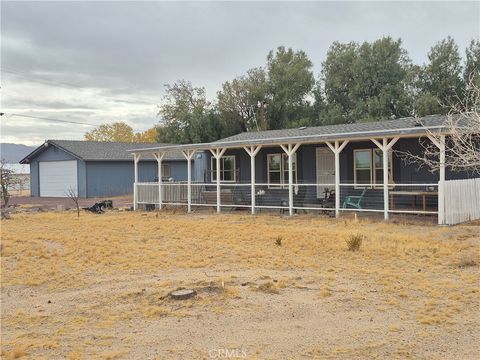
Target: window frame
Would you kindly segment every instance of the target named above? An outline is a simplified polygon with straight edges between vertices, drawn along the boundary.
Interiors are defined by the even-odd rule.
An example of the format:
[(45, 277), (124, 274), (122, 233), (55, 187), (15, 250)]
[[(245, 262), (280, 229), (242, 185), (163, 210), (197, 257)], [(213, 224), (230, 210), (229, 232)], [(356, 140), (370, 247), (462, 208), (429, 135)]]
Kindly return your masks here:
[[(220, 182), (223, 183), (232, 183), (236, 182), (236, 176), (237, 178), (236, 169), (236, 156), (234, 155), (225, 155), (227, 156), (222, 156), (220, 159)], [(224, 180), (224, 174), (225, 172), (224, 167), (224, 163), (225, 159), (233, 159), (233, 169), (231, 170), (227, 170), (228, 172), (232, 172), (233, 174), (233, 179), (231, 180)], [(216, 167), (216, 158), (212, 156), (211, 159), (210, 176), (212, 184), (213, 183), (217, 181), (215, 175), (218, 171), (214, 169), (214, 163)]]
[(168, 177), (169, 179), (171, 176), (171, 169), (170, 164), (166, 163), (162, 163), (161, 166), (162, 174), (162, 178)]
[[(288, 173), (288, 168), (286, 168), (285, 164), (288, 164), (288, 155), (285, 153), (272, 153), (267, 155), (267, 183), (269, 189), (284, 189), (288, 188), (289, 183), (288, 182), (288, 175), (285, 180), (285, 173), (289, 174)], [(270, 158), (275, 156), (280, 156), (280, 166), (279, 170), (270, 171)], [(297, 155), (295, 152), (293, 160), (293, 184), (296, 185), (298, 181), (298, 177), (297, 170), (298, 169), (297, 162)], [(279, 183), (272, 183), (270, 180), (270, 172), (278, 172), (280, 176)]]
[[(353, 149), (353, 160), (354, 182), (354, 188), (359, 189), (370, 188), (368, 189), (377, 188), (383, 188), (383, 178), (381, 183), (377, 183), (377, 176), (376, 174), (377, 170), (382, 169), (383, 171), (383, 158), (382, 161), (382, 165), (377, 167), (376, 164), (375, 157), (378, 151), (383, 155), (383, 151), (378, 148), (363, 148), (359, 149)], [(357, 182), (357, 171), (356, 152), (365, 152), (367, 151), (369, 152), (370, 166), (370, 182), (366, 185)], [(388, 170), (389, 177), (388, 182), (393, 181), (393, 152), (391, 149), (388, 153), (388, 158), (389, 172)], [(366, 168), (359, 168), (362, 170), (366, 170)]]

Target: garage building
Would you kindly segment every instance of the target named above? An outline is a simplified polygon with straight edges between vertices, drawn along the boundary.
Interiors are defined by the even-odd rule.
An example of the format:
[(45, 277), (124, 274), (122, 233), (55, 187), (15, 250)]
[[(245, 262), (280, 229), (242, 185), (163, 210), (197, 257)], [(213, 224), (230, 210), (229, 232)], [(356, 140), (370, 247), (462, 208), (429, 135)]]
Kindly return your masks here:
[[(20, 161), (21, 164), (30, 164), (31, 197), (65, 197), (70, 189), (77, 191), (80, 198), (127, 195), (133, 192), (134, 167), (133, 156), (127, 151), (133, 148), (146, 148), (159, 145), (160, 144), (83, 141), (58, 140), (48, 140)], [(162, 164), (162, 173), (165, 180), (184, 181), (187, 177), (187, 162), (181, 151), (167, 154)], [(139, 181), (151, 182), (158, 181), (157, 161), (152, 157), (143, 157), (139, 163)]]

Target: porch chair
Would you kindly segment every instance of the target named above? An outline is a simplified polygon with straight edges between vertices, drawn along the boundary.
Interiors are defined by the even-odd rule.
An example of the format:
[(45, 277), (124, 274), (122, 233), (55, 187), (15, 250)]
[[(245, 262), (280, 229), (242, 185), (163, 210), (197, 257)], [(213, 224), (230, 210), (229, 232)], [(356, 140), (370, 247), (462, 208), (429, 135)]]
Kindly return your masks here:
[(367, 188), (364, 188), (362, 192), (359, 196), (349, 195), (345, 197), (343, 204), (343, 208), (348, 208), (346, 207), (351, 206), (357, 209), (362, 209), (362, 201), (367, 191)]

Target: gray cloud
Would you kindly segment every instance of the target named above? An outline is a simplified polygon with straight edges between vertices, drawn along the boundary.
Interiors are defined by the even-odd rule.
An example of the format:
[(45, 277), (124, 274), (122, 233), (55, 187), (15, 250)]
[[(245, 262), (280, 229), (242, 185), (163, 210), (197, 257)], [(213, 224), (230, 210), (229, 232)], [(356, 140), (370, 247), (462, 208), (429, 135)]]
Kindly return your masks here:
[[(414, 62), (422, 64), (431, 45), (451, 34), (463, 50), (470, 40), (479, 34), (479, 4), (475, 2), (264, 2), (225, 3), (213, 2), (190, 3), (156, 2), (29, 2), (1, 2), (2, 69), (14, 71), (18, 74), (2, 73), (2, 109), (21, 111), (44, 116), (73, 118), (73, 113), (81, 107), (98, 110), (95, 115), (78, 115), (88, 121), (126, 120), (138, 130), (143, 130), (157, 121), (155, 104), (160, 100), (164, 84), (183, 78), (191, 81), (198, 86), (206, 86), (209, 97), (213, 97), (223, 81), (242, 74), (249, 68), (263, 65), (268, 51), (282, 45), (305, 50), (315, 64), (314, 70), (318, 74), (327, 49), (333, 41), (371, 41), (385, 35), (403, 39), (404, 45)], [(11, 127), (4, 127), (2, 121), (2, 136), (21, 142), (31, 141), (33, 133), (26, 134)], [(58, 134), (67, 138), (81, 138), (84, 129), (70, 128), (59, 130)], [(39, 129), (35, 139), (44, 135)]]

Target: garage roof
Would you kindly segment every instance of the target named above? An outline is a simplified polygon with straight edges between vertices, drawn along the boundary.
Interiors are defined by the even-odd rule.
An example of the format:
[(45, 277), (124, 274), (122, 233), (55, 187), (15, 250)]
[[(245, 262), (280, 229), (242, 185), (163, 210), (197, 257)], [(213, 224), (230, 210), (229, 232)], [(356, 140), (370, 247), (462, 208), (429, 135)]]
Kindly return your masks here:
[[(165, 146), (173, 144), (147, 143), (110, 142), (87, 141), (65, 140), (47, 140), (44, 144), (40, 146), (19, 162), (22, 164), (28, 163), (40, 153), (50, 146), (54, 146), (81, 160), (90, 161), (116, 161), (133, 160), (133, 155), (127, 151), (133, 147), (138, 148), (149, 148), (157, 146)], [(180, 151), (171, 151), (166, 154), (166, 160), (186, 160)], [(149, 160), (148, 156), (141, 159)]]

